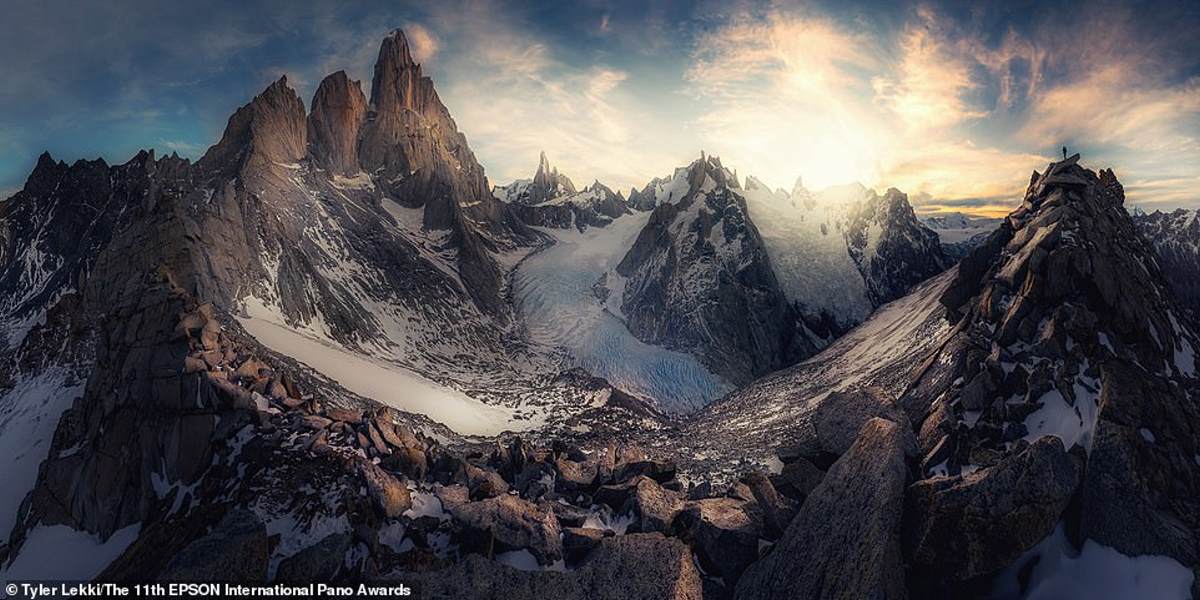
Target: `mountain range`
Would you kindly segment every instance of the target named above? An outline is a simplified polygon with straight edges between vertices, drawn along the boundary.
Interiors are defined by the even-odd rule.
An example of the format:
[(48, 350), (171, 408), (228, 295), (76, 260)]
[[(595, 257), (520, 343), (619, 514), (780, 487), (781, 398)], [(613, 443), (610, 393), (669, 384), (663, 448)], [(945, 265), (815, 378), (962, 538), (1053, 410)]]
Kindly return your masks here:
[(220, 139), (195, 162), (144, 150), (123, 165), (40, 157), (23, 189), (0, 205), (0, 445), (10, 457), (0, 507), (0, 579), (23, 580), (306, 582), (382, 581), (411, 584), (422, 598), (792, 598), (1059, 597), (1097, 573), (1118, 573), (1117, 596), (1187, 597), (1200, 591), (1200, 381), (1196, 376), (1200, 226), (1193, 211), (1130, 216), (1115, 173), (1084, 168), (1076, 155), (1034, 172), (1017, 208), (1004, 218), (917, 215), (904, 192), (845, 185), (818, 191), (772, 189), (706, 155), (625, 195), (597, 181), (580, 189), (542, 153), (533, 178), (493, 186), (399, 30), (381, 43), (369, 93), (340, 70), (322, 80), (307, 109), (284, 77), (232, 114)]

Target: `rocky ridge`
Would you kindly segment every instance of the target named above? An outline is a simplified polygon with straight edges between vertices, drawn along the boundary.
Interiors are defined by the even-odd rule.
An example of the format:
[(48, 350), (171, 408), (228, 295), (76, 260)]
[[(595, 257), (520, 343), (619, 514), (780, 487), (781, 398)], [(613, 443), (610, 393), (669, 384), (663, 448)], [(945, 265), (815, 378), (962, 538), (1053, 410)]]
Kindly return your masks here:
[(1158, 212), (1134, 214), (1134, 223), (1138, 232), (1154, 251), (1158, 263), (1163, 272), (1175, 274), (1166, 281), (1173, 293), (1193, 316), (1200, 314), (1200, 222), (1196, 210), (1178, 209), (1169, 213)]
[[(982, 488), (966, 497), (983, 496), (1022, 507), (1018, 539), (1006, 528), (1004, 553), (986, 539), (961, 539), (981, 532), (929, 533), (918, 524), (913, 559), (927, 587), (954, 590), (1012, 560), (1050, 534), (1061, 519), (1079, 544), (1088, 539), (1128, 555), (1166, 555), (1195, 570), (1200, 563), (1195, 553), (1198, 510), (1190, 501), (1198, 468), (1194, 431), (1200, 424), (1194, 401), (1197, 392), (1195, 338), (1159, 267), (1123, 206), (1123, 189), (1111, 171), (1092, 172), (1078, 165), (1078, 155), (1034, 173), (1022, 204), (985, 243), (961, 261), (955, 280), (940, 298), (957, 326), (898, 401), (919, 431), (922, 478), (908, 493), (916, 524), (963, 518), (979, 509), (952, 500), (964, 486)], [(988, 549), (985, 561), (976, 565), (970, 549), (960, 570), (944, 568), (962, 548), (959, 543)], [(1006, 477), (1022, 477), (1028, 486), (999, 483)], [(1044, 446), (1045, 435), (1055, 437), (1061, 445)], [(986, 515), (992, 523), (1002, 523), (1000, 514)]]
[(621, 194), (612, 190), (598, 181), (578, 191), (569, 178), (550, 165), (543, 151), (540, 156), (539, 167), (533, 179), (515, 181), (505, 186), (495, 186), (492, 191), (495, 197), (509, 205), (520, 220), (532, 226), (562, 229), (574, 228), (581, 232), (590, 227), (604, 227), (617, 218), (630, 213), (629, 205)]
[(694, 354), (715, 372), (738, 384), (815, 352), (815, 346), (797, 334), (797, 320), (778, 283), (757, 228), (750, 218), (736, 178), (716, 158), (702, 157), (686, 169), (686, 179), (672, 183), (672, 189), (654, 209), (647, 223), (612, 274), (605, 276), (605, 292), (620, 289), (620, 297), (614, 299), (630, 331), (643, 341)]

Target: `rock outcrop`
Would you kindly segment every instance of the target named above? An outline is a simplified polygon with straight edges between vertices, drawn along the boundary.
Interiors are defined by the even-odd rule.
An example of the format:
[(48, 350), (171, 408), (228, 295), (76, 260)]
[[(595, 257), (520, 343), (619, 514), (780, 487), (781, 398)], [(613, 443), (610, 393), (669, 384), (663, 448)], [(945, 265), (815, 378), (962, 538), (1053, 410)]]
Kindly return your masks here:
[(362, 171), (358, 159), (358, 143), (360, 131), (366, 117), (367, 103), (359, 82), (350, 80), (344, 71), (339, 71), (323, 79), (313, 98), (312, 109), (307, 122), (310, 155), (314, 163), (337, 175), (352, 176)]
[(627, 598), (650, 598), (676, 600), (701, 600), (703, 596), (700, 576), (686, 547), (659, 534), (633, 534), (603, 540), (579, 569), (565, 573), (544, 571), (534, 572), (521, 571), (474, 556), (446, 570), (432, 573), (420, 579), (417, 589), (423, 598), (463, 598), (505, 600), (536, 600), (549, 597), (567, 600), (623, 600)]
[(695, 354), (710, 369), (733, 382), (742, 383), (813, 353), (816, 349), (796, 334), (796, 315), (782, 293), (757, 229), (750, 219), (736, 179), (716, 158), (702, 158), (688, 167), (685, 192), (659, 204), (634, 243), (615, 270), (624, 280), (620, 305), (630, 332), (644, 341)]
[(765, 557), (750, 567), (736, 585), (737, 599), (840, 598), (907, 598), (900, 534), (904, 492), (908, 471), (904, 461), (904, 439), (901, 427), (895, 423), (876, 418), (864, 425), (854, 444), (832, 467), (824, 479), (810, 495), (780, 540)]
[(1163, 272), (1171, 275), (1167, 280), (1167, 285), (1183, 306), (1195, 317), (1200, 315), (1200, 221), (1197, 210), (1178, 209), (1169, 213), (1157, 211), (1148, 214), (1142, 213), (1134, 215), (1134, 226), (1145, 242), (1153, 249), (1155, 258)]
[[(935, 593), (941, 582), (965, 582), (1005, 567), (1052, 533), (1075, 493), (1082, 475), (1082, 459), (1067, 454), (1060, 439), (1043, 436), (1020, 454), (995, 466), (957, 477), (928, 479), (914, 483), (906, 493), (905, 546), (909, 553), (911, 587), (933, 586), (924, 593)], [(916, 581), (923, 578), (932, 582)]]
[[(1154, 256), (1123, 206), (1124, 190), (1110, 170), (1096, 172), (1080, 167), (1077, 155), (1033, 174), (1021, 206), (1008, 216), (1004, 224), (960, 263), (955, 281), (940, 298), (956, 327), (909, 387), (900, 402), (920, 431), (923, 479), (983, 470), (991, 475), (1012, 469), (1036, 472), (1035, 499), (1009, 484), (1014, 508), (1028, 513), (1021, 526), (1006, 529), (1003, 548), (985, 541), (987, 560), (974, 559), (985, 551), (966, 551), (963, 577), (999, 569), (1005, 560), (1031, 548), (1060, 520), (1082, 540), (1092, 540), (1130, 556), (1153, 554), (1167, 556), (1190, 568), (1198, 568), (1196, 531), (1200, 531), (1200, 505), (1179, 499), (1195, 497), (1200, 469), (1194, 432), (1200, 429), (1200, 413), (1192, 400), (1197, 392), (1195, 335)], [(1039, 468), (1030, 454), (1046, 435), (1056, 437), (1071, 454), (1086, 458), (1079, 486), (1062, 456)], [(938, 535), (930, 548), (964, 539), (987, 540), (998, 518), (955, 527), (956, 536)], [(933, 479), (913, 489), (938, 489), (945, 484)], [(1066, 499), (1078, 493), (1078, 511), (1067, 510)], [(925, 557), (925, 565), (947, 561)]]

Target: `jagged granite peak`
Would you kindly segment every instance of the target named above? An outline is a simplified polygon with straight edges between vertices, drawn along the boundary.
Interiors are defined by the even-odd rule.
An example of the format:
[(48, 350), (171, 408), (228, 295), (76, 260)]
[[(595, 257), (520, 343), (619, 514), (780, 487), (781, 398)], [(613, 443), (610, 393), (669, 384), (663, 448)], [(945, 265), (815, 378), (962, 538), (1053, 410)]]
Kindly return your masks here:
[(535, 204), (563, 195), (576, 193), (576, 189), (572, 181), (565, 175), (560, 173), (556, 167), (551, 167), (544, 151), (540, 153), (538, 168), (530, 185), (528, 203)]
[(358, 141), (361, 127), (366, 117), (367, 103), (359, 81), (351, 80), (344, 71), (338, 71), (322, 80), (313, 98), (312, 109), (307, 121), (310, 158), (319, 166), (335, 174), (350, 176), (362, 171), (358, 161)]
[(1153, 248), (1158, 264), (1164, 271), (1175, 275), (1167, 280), (1168, 286), (1194, 318), (1200, 317), (1200, 220), (1197, 209), (1180, 209), (1167, 213), (1156, 210), (1151, 213), (1135, 213), (1134, 222), (1139, 234)]
[[(430, 230), (452, 230), (475, 262), (468, 266), (484, 280), (498, 280), (498, 269), (483, 256), (488, 248), (509, 247), (536, 242), (537, 238), (510, 210), (491, 195), (484, 172), (434, 88), (432, 81), (413, 60), (403, 33), (398, 29), (382, 41), (374, 72), (370, 104), (358, 147), (360, 165), (388, 195), (403, 205), (424, 207), (423, 225)], [(467, 222), (482, 223), (486, 231), (477, 230)], [(495, 284), (488, 284), (487, 289), (497, 288)]]
[[(1033, 174), (1022, 203), (986, 241), (961, 260), (955, 278), (939, 299), (956, 326), (899, 400), (920, 433), (922, 477), (967, 477), (969, 471), (1005, 464), (1040, 437), (1053, 435), (1087, 464), (1078, 490), (1078, 508), (1039, 522), (1041, 528), (1023, 539), (1047, 538), (1060, 518), (1078, 542), (1090, 539), (1127, 555), (1165, 555), (1198, 573), (1200, 568), (1200, 504), (1180, 500), (1200, 495), (1200, 414), (1194, 329), (1168, 288), (1163, 272), (1123, 206), (1124, 190), (1110, 169), (1095, 172), (1080, 166), (1076, 155)], [(927, 586), (950, 591), (966, 583), (929, 566)], [(922, 550), (928, 557), (952, 551), (958, 535), (973, 535), (963, 532)], [(1010, 561), (1033, 544), (1008, 549)]]
[(615, 219), (631, 212), (623, 196), (597, 181), (580, 191), (561, 194), (534, 204), (527, 204), (524, 200), (528, 198), (529, 180), (521, 180), (504, 187), (498, 187), (493, 191), (498, 197), (509, 203), (518, 217), (529, 225), (562, 229), (575, 228), (581, 232), (590, 227), (605, 227)]
[(938, 236), (918, 220), (905, 193), (890, 187), (882, 197), (871, 191), (867, 197), (850, 211), (845, 233), (848, 250), (867, 284), (867, 297), (875, 307), (904, 296), (915, 285), (945, 270), (950, 264), (943, 254)]
[(302, 101), (288, 84), (286, 74), (270, 85), (249, 103), (236, 111), (230, 118), (220, 141), (208, 150), (197, 163), (204, 172), (222, 171), (227, 175), (247, 167), (252, 168), (268, 167), (272, 165), (293, 165), (307, 156), (307, 131), (305, 109)]
[(519, 179), (505, 186), (498, 186), (492, 191), (495, 196), (507, 203), (515, 205), (535, 206), (579, 193), (577, 189), (569, 177), (559, 172), (557, 168), (551, 166), (544, 151), (539, 154), (539, 165), (532, 179)]
[(647, 188), (656, 195), (657, 208), (610, 278), (622, 277), (620, 305), (630, 331), (644, 341), (695, 354), (710, 370), (738, 384), (775, 369), (815, 351), (796, 336), (796, 317), (779, 286), (757, 228), (750, 219), (736, 179), (715, 157), (701, 157), (676, 177), (668, 187)]
[(153, 210), (158, 194), (187, 187), (191, 182), (190, 163), (175, 156), (156, 159), (153, 151), (142, 150), (123, 165), (109, 166), (103, 159), (77, 161), (70, 166), (43, 153), (23, 189), (0, 205), (0, 326), (3, 330), (3, 343), (18, 344), (29, 329), (64, 295), (80, 291), (99, 251), (135, 214)]

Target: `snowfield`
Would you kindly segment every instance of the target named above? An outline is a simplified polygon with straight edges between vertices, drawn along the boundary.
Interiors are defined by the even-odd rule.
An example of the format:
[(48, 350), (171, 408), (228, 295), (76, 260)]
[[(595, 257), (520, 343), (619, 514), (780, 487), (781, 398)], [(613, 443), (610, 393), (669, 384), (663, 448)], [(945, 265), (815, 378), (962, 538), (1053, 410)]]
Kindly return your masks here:
[(10, 581), (87, 581), (94, 578), (119, 556), (136, 540), (141, 528), (139, 523), (117, 531), (107, 540), (102, 542), (94, 535), (65, 525), (39, 526), (31, 530), (14, 562), (0, 573), (0, 587)]
[(60, 367), (53, 367), (35, 377), (27, 377), (18, 381), (12, 390), (0, 397), (0, 456), (4, 456), (3, 485), (0, 491), (0, 543), (6, 542), (15, 524), (19, 508), (25, 497), (35, 484), (40, 464), (45, 459), (61, 415), (83, 391), (83, 383), (68, 383), (72, 378), (68, 371)]
[(402, 367), (358, 354), (307, 336), (281, 323), (265, 305), (252, 299), (246, 302), (247, 317), (239, 319), (245, 329), (261, 343), (279, 353), (288, 355), (335, 381), (350, 391), (404, 411), (423, 414), (464, 435), (496, 435), (507, 430), (518, 431), (536, 427), (541, 423), (535, 420), (514, 420), (511, 412), (503, 408), (486, 404), (465, 394), (441, 385)]

